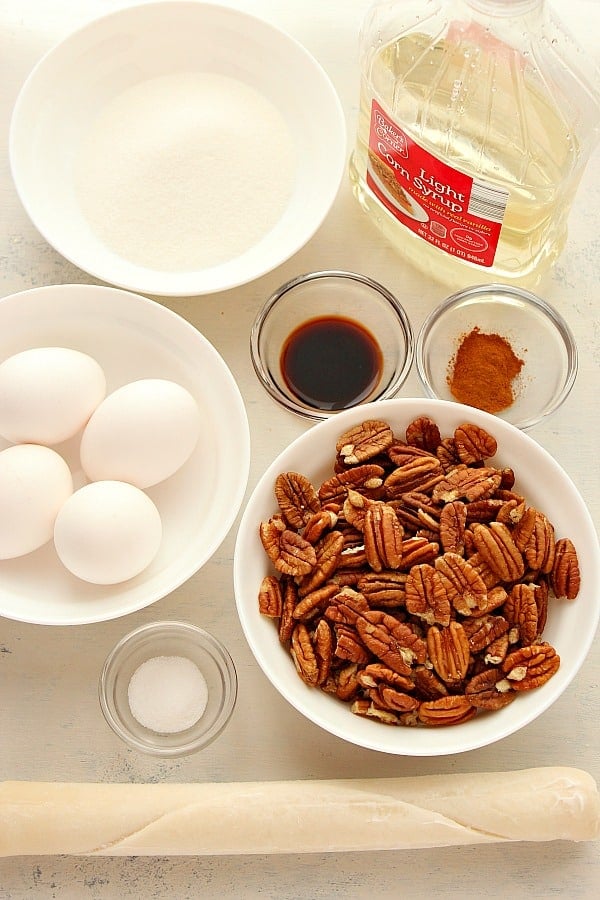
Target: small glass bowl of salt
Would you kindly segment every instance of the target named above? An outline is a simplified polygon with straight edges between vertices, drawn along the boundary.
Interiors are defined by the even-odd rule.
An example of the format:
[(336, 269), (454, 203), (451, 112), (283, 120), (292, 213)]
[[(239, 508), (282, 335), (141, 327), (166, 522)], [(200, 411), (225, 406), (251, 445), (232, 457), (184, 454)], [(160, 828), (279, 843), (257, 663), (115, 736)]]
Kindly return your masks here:
[(101, 709), (108, 724), (125, 743), (140, 751), (166, 759), (190, 754), (207, 746), (220, 734), (231, 717), (237, 697), (237, 676), (233, 662), (226, 648), (213, 636), (198, 626), (180, 621), (161, 621), (143, 625), (123, 637), (108, 655), (100, 675), (99, 694)]

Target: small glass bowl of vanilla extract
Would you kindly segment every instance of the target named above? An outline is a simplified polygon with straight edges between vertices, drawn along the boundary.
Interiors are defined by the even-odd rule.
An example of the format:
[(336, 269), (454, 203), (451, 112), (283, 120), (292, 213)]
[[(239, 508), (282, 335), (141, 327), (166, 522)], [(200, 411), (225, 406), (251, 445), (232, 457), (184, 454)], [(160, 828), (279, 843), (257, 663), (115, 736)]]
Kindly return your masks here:
[(400, 302), (386, 287), (365, 275), (339, 270), (329, 270), (304, 274), (289, 281), (272, 294), (257, 315), (251, 330), (251, 356), (256, 373), (267, 392), (285, 408), (304, 417), (321, 419), (357, 405), (395, 396), (408, 376), (413, 360), (413, 335), (410, 322)]

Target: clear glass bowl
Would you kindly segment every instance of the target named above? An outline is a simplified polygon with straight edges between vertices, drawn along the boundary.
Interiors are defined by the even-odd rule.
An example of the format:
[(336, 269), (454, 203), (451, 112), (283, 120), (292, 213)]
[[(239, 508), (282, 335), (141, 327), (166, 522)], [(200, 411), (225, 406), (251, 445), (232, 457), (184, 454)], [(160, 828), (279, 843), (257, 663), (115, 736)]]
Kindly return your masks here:
[[(399, 300), (383, 286), (367, 276), (340, 270), (330, 270), (304, 274), (284, 284), (266, 302), (254, 321), (250, 339), (252, 360), (256, 373), (267, 392), (286, 409), (308, 418), (323, 419), (335, 414), (345, 408), (395, 396), (409, 373), (413, 358), (413, 335), (409, 320)], [(349, 320), (367, 333), (380, 351), (380, 374), (375, 383), (359, 399), (338, 408), (325, 408), (311, 404), (291, 390), (282, 370), (282, 352), (290, 335), (308, 322), (325, 318)], [(321, 355), (322, 365), (326, 366), (327, 346)]]
[[(233, 662), (226, 648), (214, 637), (199, 627), (188, 623), (173, 621), (162, 621), (143, 625), (122, 638), (107, 657), (100, 676), (99, 687), (100, 705), (106, 721), (117, 735), (130, 746), (140, 751), (165, 758), (177, 757), (193, 753), (207, 746), (222, 732), (231, 717), (237, 697), (237, 676)], [(195, 663), (206, 680), (208, 691), (208, 701), (205, 711), (193, 726), (175, 733), (158, 733), (140, 724), (132, 713), (128, 699), (129, 683), (135, 671), (146, 661), (157, 656), (177, 656), (186, 657)]]
[(521, 288), (493, 283), (477, 285), (451, 295), (426, 318), (419, 331), (416, 344), (416, 365), (418, 376), (428, 397), (446, 400), (455, 400), (448, 383), (455, 355), (464, 337), (476, 328), (485, 333), (498, 334), (510, 344), (516, 356), (524, 362), (513, 384), (514, 403), (495, 414), (521, 429), (528, 429), (558, 409), (570, 393), (577, 375), (578, 361), (576, 344), (568, 324), (552, 306), (536, 295)]

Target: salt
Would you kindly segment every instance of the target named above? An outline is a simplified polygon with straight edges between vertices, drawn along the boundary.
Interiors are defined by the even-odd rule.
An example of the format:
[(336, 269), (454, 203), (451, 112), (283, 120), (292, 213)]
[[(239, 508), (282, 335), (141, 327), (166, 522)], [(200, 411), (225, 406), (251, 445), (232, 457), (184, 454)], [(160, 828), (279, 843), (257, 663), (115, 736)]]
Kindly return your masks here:
[(208, 689), (206, 681), (196, 664), (190, 658), (175, 656), (159, 656), (148, 659), (137, 668), (130, 680), (128, 688), (128, 699), (131, 712), (139, 724), (155, 732), (166, 734), (181, 732), (195, 724), (205, 712), (208, 700)]
[(279, 221), (292, 193), (296, 171), (296, 157), (292, 137), (284, 117), (275, 106), (257, 90), (238, 80), (218, 73), (184, 72), (148, 79), (129, 88), (106, 103), (84, 136), (75, 159), (75, 186), (81, 211), (98, 238), (110, 249), (135, 264), (160, 271), (195, 271), (234, 260), (259, 242)]

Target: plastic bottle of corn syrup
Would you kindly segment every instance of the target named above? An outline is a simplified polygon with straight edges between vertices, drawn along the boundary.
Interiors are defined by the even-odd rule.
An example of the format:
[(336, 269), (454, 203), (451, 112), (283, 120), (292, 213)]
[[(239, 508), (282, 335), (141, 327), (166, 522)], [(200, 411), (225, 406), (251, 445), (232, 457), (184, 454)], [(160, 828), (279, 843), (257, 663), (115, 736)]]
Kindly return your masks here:
[(566, 240), (568, 213), (583, 171), (600, 133), (600, 74), (558, 21), (551, 15), (544, 0), (397, 0), (376, 3), (367, 15), (360, 36), (361, 94), (357, 143), (350, 162), (350, 175), (357, 200), (391, 243), (431, 277), (456, 287), (493, 279), (535, 287), (560, 253)]

